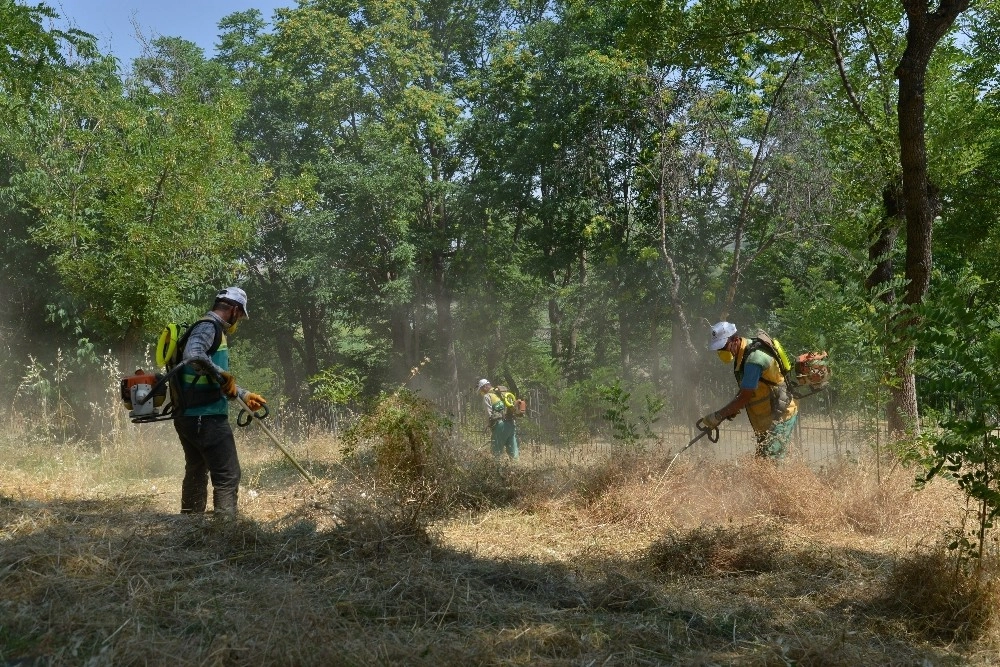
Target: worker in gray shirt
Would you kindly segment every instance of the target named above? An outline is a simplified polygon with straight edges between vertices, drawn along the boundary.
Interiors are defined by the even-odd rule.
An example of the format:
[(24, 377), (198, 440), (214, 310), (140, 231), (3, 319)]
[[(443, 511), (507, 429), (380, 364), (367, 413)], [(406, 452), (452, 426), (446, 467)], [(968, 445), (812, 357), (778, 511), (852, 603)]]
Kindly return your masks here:
[(181, 513), (205, 513), (207, 504), (207, 485), (210, 477), (213, 489), (213, 507), (216, 514), (234, 515), (237, 511), (238, 493), (241, 472), (233, 432), (228, 419), (228, 400), (239, 396), (251, 410), (259, 410), (266, 402), (262, 396), (238, 387), (229, 369), (228, 336), (235, 332), (241, 320), (248, 317), (246, 292), (237, 286), (218, 291), (211, 311), (192, 326), (179, 343), (183, 346), (182, 358), (186, 361), (180, 372), (180, 402), (174, 420), (174, 426), (182, 445), (185, 457), (185, 470), (181, 494)]

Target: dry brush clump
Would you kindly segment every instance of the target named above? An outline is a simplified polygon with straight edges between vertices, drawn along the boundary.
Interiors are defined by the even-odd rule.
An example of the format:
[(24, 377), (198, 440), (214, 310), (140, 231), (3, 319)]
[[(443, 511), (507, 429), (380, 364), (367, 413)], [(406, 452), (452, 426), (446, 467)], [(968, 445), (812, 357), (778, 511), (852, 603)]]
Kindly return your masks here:
[(459, 445), (450, 451), (450, 465), (448, 477), (442, 480), (442, 492), (446, 497), (448, 510), (466, 510), (475, 512), (517, 505), (526, 498), (543, 493), (544, 475), (537, 470), (522, 467), (506, 459), (499, 459), (486, 452), (472, 451)]
[(295, 549), (302, 553), (321, 554), (323, 559), (331, 555), (337, 559), (366, 559), (400, 555), (428, 549), (433, 542), (424, 511), (416, 498), (400, 500), (398, 496), (387, 494), (381, 494), (371, 488), (339, 483), (330, 485), (312, 496), (307, 503), (270, 523), (280, 534), (295, 537)]
[(626, 450), (594, 462), (587, 466), (579, 466), (569, 473), (573, 497), (598, 521), (618, 524), (639, 530), (662, 526), (662, 506), (650, 498), (650, 489), (655, 480), (661, 479), (667, 462), (662, 455), (647, 452)]
[(883, 596), (873, 604), (874, 608), (889, 617), (901, 619), (908, 629), (928, 639), (948, 642), (978, 640), (997, 634), (1000, 623), (1000, 591), (997, 586), (1000, 564), (992, 561), (984, 563), (965, 559), (959, 551), (949, 549), (941, 543), (922, 547), (899, 557), (894, 561), (890, 575), (885, 583)]
[(586, 505), (593, 504), (608, 494), (628, 486), (636, 480), (647, 479), (652, 472), (661, 466), (658, 457), (638, 449), (622, 447), (614, 453), (583, 466), (578, 467), (572, 471), (573, 485), (575, 491)]
[(761, 525), (719, 526), (704, 526), (685, 531), (671, 530), (664, 537), (650, 545), (646, 557), (646, 565), (656, 571), (676, 575), (699, 575), (728, 576), (737, 574), (770, 572), (778, 568), (785, 552), (781, 531), (773, 525)]
[(426, 480), (432, 478), (442, 468), (440, 459), (449, 431), (450, 423), (432, 403), (405, 389), (401, 389), (393, 393), (382, 396), (374, 404), (371, 410), (362, 415), (345, 435), (345, 452), (350, 456), (363, 456), (363, 446), (370, 443), (375, 475), (388, 483), (404, 485), (414, 480)]
[(381, 398), (369, 412), (361, 416), (345, 439), (345, 464), (358, 482), (372, 486), (382, 495), (391, 496), (422, 508), (427, 519), (446, 517), (456, 511), (476, 511), (509, 506), (550, 495), (554, 490), (548, 485), (552, 478), (545, 470), (522, 466), (472, 449), (455, 434), (449, 421), (435, 405), (411, 392), (402, 390)]

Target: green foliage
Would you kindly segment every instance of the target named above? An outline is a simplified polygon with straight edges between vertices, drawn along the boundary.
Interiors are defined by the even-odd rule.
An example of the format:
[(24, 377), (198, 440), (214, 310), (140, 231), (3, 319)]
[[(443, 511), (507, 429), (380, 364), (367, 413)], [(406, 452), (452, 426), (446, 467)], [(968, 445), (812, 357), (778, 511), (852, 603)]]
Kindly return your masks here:
[(441, 471), (439, 466), (444, 459), (444, 449), (451, 427), (450, 420), (441, 415), (433, 404), (408, 390), (402, 389), (390, 394), (383, 394), (344, 436), (344, 454), (357, 460), (362, 454), (362, 445), (370, 444), (374, 455), (377, 477), (385, 483), (415, 492), (433, 490), (423, 484), (434, 480)]
[[(650, 393), (644, 394), (644, 404), (641, 411), (634, 410), (632, 404), (632, 394), (623, 388), (620, 380), (616, 380), (612, 383), (598, 386), (601, 398), (608, 406), (602, 414), (603, 419), (611, 425), (613, 438), (621, 444), (629, 448), (636, 448), (648, 441), (659, 439), (653, 429), (653, 425), (659, 420), (658, 416), (664, 406), (664, 401)], [(634, 412), (639, 413), (633, 417)]]
[(963, 129), (974, 134), (974, 140), (968, 148), (951, 150), (956, 154), (956, 161), (971, 169), (948, 189), (953, 201), (942, 213), (942, 219), (935, 231), (935, 262), (946, 271), (959, 271), (968, 263), (974, 265), (978, 274), (989, 280), (1000, 280), (1000, 227), (997, 212), (1000, 207), (1000, 190), (995, 186), (1000, 180), (1000, 94), (995, 87), (981, 97), (976, 105), (957, 104), (965, 115)]
[(614, 375), (606, 369), (597, 369), (592, 377), (587, 378), (550, 389), (550, 401), (549, 410), (554, 417), (559, 438), (563, 441), (572, 442), (588, 437), (595, 423), (600, 422), (601, 402), (600, 385), (614, 383)]
[[(782, 279), (783, 306), (775, 310), (774, 317), (781, 327), (769, 332), (780, 338), (789, 355), (794, 357), (807, 350), (827, 350), (834, 377), (830, 384), (838, 409), (849, 413), (865, 415), (874, 433), (889, 397), (887, 388), (894, 380), (899, 361), (899, 346), (893, 344), (892, 324), (903, 313), (901, 305), (888, 304), (880, 297), (889, 291), (901, 289), (905, 284), (899, 279), (881, 286), (879, 292), (867, 294), (861, 286), (863, 279), (858, 268), (848, 274), (849, 266), (840, 266), (842, 273), (834, 279), (826, 277), (820, 267), (809, 268), (804, 275)], [(844, 280), (845, 273), (855, 279)]]
[(988, 531), (993, 527), (1000, 508), (1000, 438), (997, 431), (1000, 426), (1000, 318), (990, 295), (994, 287), (968, 270), (939, 280), (933, 292), (933, 298), (916, 311), (920, 319), (912, 331), (922, 353), (916, 364), (916, 371), (921, 379), (926, 402), (933, 406), (936, 426), (925, 431), (924, 440), (931, 449), (924, 459), (926, 473), (917, 480), (923, 484), (938, 475), (946, 475), (955, 480), (959, 487), (975, 505), (976, 524), (971, 536), (962, 535), (950, 545), (971, 556), (981, 557)]
[(609, 406), (602, 415), (605, 420), (609, 422), (612, 428), (612, 436), (626, 445), (634, 446), (639, 438), (639, 432), (638, 425), (628, 420), (630, 409), (629, 403), (631, 395), (622, 388), (619, 379), (612, 384), (599, 387), (601, 397)]
[(66, 31), (43, 26), (58, 17), (52, 8), (43, 4), (29, 6), (10, 0), (0, 0), (0, 41), (3, 45), (0, 55), (0, 119), (1, 134), (11, 122), (23, 122), (31, 110), (40, 108), (47, 99), (50, 88), (68, 69), (62, 50), (67, 47), (82, 54), (93, 55), (96, 51), (92, 38), (76, 28)]
[[(15, 149), (24, 169), (11, 178), (12, 195), (39, 215), (31, 238), (46, 249), (65, 294), (81, 305), (81, 314), (90, 328), (134, 346), (140, 334), (159, 328), (166, 313), (193, 297), (203, 301), (205, 292), (234, 275), (238, 250), (248, 244), (263, 200), (262, 179), (268, 169), (254, 164), (233, 139), (233, 126), (242, 113), (241, 95), (234, 90), (216, 89), (206, 96), (205, 84), (196, 78), (200, 54), (189, 51), (181, 53), (194, 62), (177, 63), (169, 84), (160, 76), (155, 90), (137, 81), (125, 89), (105, 59), (82, 67), (54, 91), (58, 101)], [(167, 62), (176, 53), (163, 53)], [(165, 49), (173, 42), (156, 45)]]
[(252, 328), (256, 321), (249, 321), (241, 323), (241, 328), (238, 335), (229, 339), (230, 357), (230, 369), (236, 378), (239, 385), (253, 392), (263, 395), (272, 403), (277, 403), (279, 398), (279, 385), (276, 372), (265, 362), (266, 356), (270, 351), (269, 347), (263, 347), (256, 341), (247, 340), (243, 335)]
[[(692, 385), (685, 334), (724, 312), (740, 323), (760, 322), (795, 351), (827, 348), (836, 367), (833, 391), (839, 410), (863, 412), (874, 425), (899, 372), (899, 348), (890, 334), (902, 311), (879, 298), (904, 286), (897, 280), (865, 294), (870, 236), (887, 222), (882, 191), (899, 181), (895, 66), (905, 46), (903, 6), (888, 0), (864, 7), (736, 0), (707, 3), (450, 3), (433, 0), (305, 1), (276, 12), (270, 25), (255, 9), (224, 18), (217, 59), (180, 37), (160, 38), (133, 65), (127, 79), (83, 34), (45, 29), (54, 12), (0, 1), (0, 135), (0, 221), (5, 231), (0, 299), (5, 375), (15, 384), (32, 340), (133, 350), (166, 320), (189, 320), (218, 283), (240, 279), (261, 314), (244, 333), (253, 355), (239, 355), (240, 376), (304, 402), (310, 381), (321, 399), (342, 404), (394, 384), (427, 354), (433, 381), (456, 394), (471, 375), (504, 376), (549, 393), (562, 434), (576, 438), (600, 422), (602, 384), (617, 440), (642, 440), (660, 409), (649, 398), (671, 388), (681, 400)], [(951, 268), (969, 260), (988, 279), (999, 277), (995, 207), (998, 174), (995, 22), (993, 5), (977, 7), (965, 25), (969, 40), (944, 41), (931, 62), (927, 83), (928, 154), (942, 207), (934, 256)], [(44, 319), (47, 305), (60, 315), (54, 323)]]
[(335, 366), (324, 370), (308, 379), (312, 390), (312, 398), (335, 406), (344, 406), (355, 402), (360, 398), (364, 385), (364, 380), (356, 371), (338, 366)]

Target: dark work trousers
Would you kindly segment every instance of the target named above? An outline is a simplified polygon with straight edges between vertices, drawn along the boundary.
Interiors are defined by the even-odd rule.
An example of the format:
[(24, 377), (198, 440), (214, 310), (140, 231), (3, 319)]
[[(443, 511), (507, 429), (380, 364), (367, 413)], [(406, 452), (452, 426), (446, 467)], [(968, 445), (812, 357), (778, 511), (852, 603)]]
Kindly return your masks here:
[(215, 514), (235, 514), (237, 510), (238, 491), (241, 473), (233, 432), (227, 415), (180, 416), (174, 419), (175, 429), (180, 439), (185, 457), (185, 471), (181, 494), (181, 513), (202, 513), (206, 511), (208, 479), (210, 475), (213, 488), (213, 505)]

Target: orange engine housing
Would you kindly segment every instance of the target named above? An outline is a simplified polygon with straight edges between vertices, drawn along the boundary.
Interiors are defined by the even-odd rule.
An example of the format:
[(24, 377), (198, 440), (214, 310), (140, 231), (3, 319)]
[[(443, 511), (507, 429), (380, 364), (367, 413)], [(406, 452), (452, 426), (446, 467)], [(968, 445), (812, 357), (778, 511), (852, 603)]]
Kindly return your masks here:
[[(120, 382), (120, 391), (121, 397), (127, 409), (131, 411), (134, 407), (132, 401), (132, 387), (139, 385), (147, 385), (151, 388), (157, 383), (158, 378), (155, 374), (144, 372), (140, 367), (133, 375), (122, 378)], [(160, 407), (164, 403), (166, 395), (166, 387), (165, 385), (159, 389), (151, 400), (155, 407)]]

